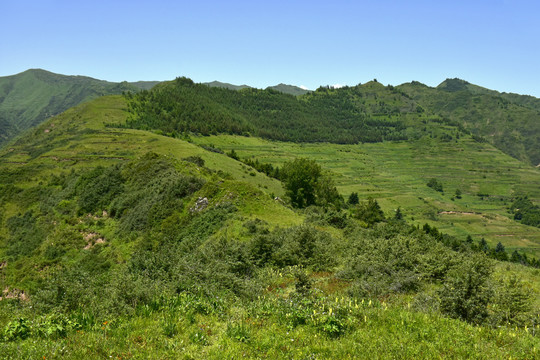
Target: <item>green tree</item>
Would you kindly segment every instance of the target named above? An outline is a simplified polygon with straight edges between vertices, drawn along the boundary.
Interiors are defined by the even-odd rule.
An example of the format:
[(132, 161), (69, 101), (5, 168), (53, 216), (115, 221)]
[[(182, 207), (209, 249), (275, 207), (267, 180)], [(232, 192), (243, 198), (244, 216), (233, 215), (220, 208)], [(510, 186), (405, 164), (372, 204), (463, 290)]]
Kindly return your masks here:
[(443, 185), (435, 178), (431, 178), (426, 185), (437, 191), (442, 192), (443, 192)]
[(377, 201), (370, 197), (368, 200), (358, 204), (352, 211), (352, 214), (354, 218), (361, 220), (368, 224), (370, 226), (374, 224), (385, 220), (384, 214)]
[(286, 194), (290, 200), (292, 205), (297, 208), (304, 208), (311, 205), (318, 205), (326, 207), (331, 205), (339, 208), (343, 203), (343, 199), (339, 194), (330, 175), (323, 172), (321, 168), (314, 160), (310, 160), (303, 158), (298, 158), (294, 160), (287, 162), (280, 171), (280, 176), (286, 191)]
[(398, 207), (395, 213), (394, 218), (394, 219), (399, 221), (402, 220), (403, 220), (403, 214), (400, 207)]
[(494, 257), (499, 260), (503, 261), (507, 261), (508, 259), (508, 255), (506, 252), (504, 245), (500, 242), (498, 242), (494, 250)]
[(358, 193), (354, 192), (352, 192), (349, 196), (347, 202), (350, 205), (355, 205), (359, 203), (359, 198)]
[(500, 282), (495, 295), (494, 308), (495, 315), (499, 317), (502, 323), (515, 324), (519, 324), (521, 316), (531, 309), (531, 291), (524, 286), (523, 282), (514, 275), (509, 278)]
[(289, 198), (293, 207), (302, 208), (316, 204), (316, 190), (319, 179), (322, 173), (321, 167), (313, 160), (302, 158), (299, 158), (285, 163), (281, 171), (281, 176), (286, 192), (286, 194)]

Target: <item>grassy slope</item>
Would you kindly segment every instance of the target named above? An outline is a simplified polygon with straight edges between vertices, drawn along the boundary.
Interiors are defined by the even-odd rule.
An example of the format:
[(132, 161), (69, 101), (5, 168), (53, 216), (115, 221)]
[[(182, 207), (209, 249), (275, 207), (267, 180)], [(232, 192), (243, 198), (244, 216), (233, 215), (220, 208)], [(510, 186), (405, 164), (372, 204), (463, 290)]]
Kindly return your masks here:
[[(0, 353), (9, 358), (156, 358), (261, 358), (355, 358), (377, 357), (382, 358), (433, 358), (443, 355), (447, 358), (506, 358), (510, 357), (531, 358), (538, 356), (539, 340), (525, 330), (492, 330), (441, 317), (407, 310), (400, 304), (367, 303), (358, 305), (333, 296), (333, 290), (323, 303), (316, 306), (314, 316), (323, 318), (329, 307), (348, 313), (350, 331), (338, 339), (326, 336), (324, 328), (313, 326), (290, 327), (290, 314), (279, 305), (295, 287), (293, 274), (272, 273), (267, 276), (275, 285), (268, 295), (251, 304), (238, 303), (219, 312), (198, 313), (199, 300), (167, 305), (130, 318), (102, 319), (92, 328), (71, 332), (64, 338), (33, 337), (27, 340), (0, 343)], [(32, 130), (0, 153), (0, 166), (4, 172), (17, 177), (17, 185), (24, 187), (34, 185), (51, 174), (65, 173), (71, 169), (114, 164), (136, 158), (150, 151), (178, 158), (197, 155), (203, 157), (208, 168), (229, 172), (235, 180), (224, 181), (223, 188), (241, 195), (240, 212), (245, 216), (256, 216), (276, 226), (302, 222), (302, 217), (270, 199), (268, 193), (281, 194), (280, 183), (260, 174), (250, 175), (251, 170), (226, 156), (207, 151), (191, 143), (142, 131), (107, 128), (102, 123), (122, 122), (126, 116), (124, 99), (118, 95), (97, 99), (74, 108)], [(414, 164), (425, 162), (423, 150), (429, 153), (437, 143), (424, 144), (424, 150), (412, 149), (405, 143), (387, 143), (362, 146), (305, 145), (271, 142), (251, 138), (221, 137), (196, 138), (196, 142), (212, 143), (223, 148), (229, 147), (237, 150), (241, 156), (256, 155), (262, 160), (280, 163), (294, 156), (311, 156), (338, 175), (339, 187), (344, 191), (359, 191), (362, 196), (367, 192), (380, 199), (387, 210), (396, 204), (414, 200), (415, 191), (420, 190), (429, 201), (446, 200), (426, 187), (422, 176), (403, 169), (396, 183), (393, 169), (408, 157)], [(483, 162), (495, 155), (516, 166), (516, 171), (525, 179), (535, 179), (536, 173), (519, 170), (514, 160), (504, 156), (487, 146), (462, 140), (462, 147), (477, 146), (485, 158), (476, 161)], [(237, 236), (238, 224), (231, 223), (221, 232), (228, 236)], [(315, 288), (331, 288), (328, 276), (323, 276), (314, 283)], [(424, 168), (435, 170), (438, 159), (434, 158)], [(471, 179), (477, 179), (477, 173), (462, 169), (462, 173), (471, 173)], [(357, 171), (369, 171), (371, 175), (360, 177)], [(537, 273), (530, 272), (531, 281), (537, 281)], [(419, 152), (416, 161), (411, 155), (413, 150)], [(507, 184), (501, 182), (501, 187), (510, 191)], [(19, 209), (3, 209), (12, 214)], [(402, 199), (397, 194), (401, 192), (407, 192)], [(115, 255), (115, 251), (107, 249), (107, 254)], [(513, 266), (518, 273), (522, 272), (521, 267)], [(455, 145), (448, 144), (448, 152)], [(169, 329), (176, 329), (171, 337)], [(204, 189), (194, 196), (203, 195)], [(122, 245), (112, 242), (111, 247)]]
[(114, 83), (81, 76), (66, 76), (38, 69), (32, 69), (16, 75), (4, 77), (0, 77), (0, 145), (25, 130), (82, 102), (109, 94), (119, 94), (123, 91), (135, 91), (140, 88), (149, 88), (157, 82), (140, 82), (133, 85), (126, 83)]
[[(64, 171), (101, 165), (105, 166), (134, 159), (150, 151), (180, 159), (191, 156), (201, 156), (205, 161), (206, 166), (212, 169), (226, 171), (235, 179), (243, 180), (254, 188), (263, 189), (269, 194), (281, 195), (283, 191), (278, 181), (259, 174), (255, 176), (248, 175), (251, 171), (244, 165), (226, 156), (205, 150), (198, 146), (187, 142), (139, 130), (107, 128), (102, 124), (124, 121), (126, 116), (124, 99), (120, 96), (111, 96), (100, 98), (73, 108), (35, 128), (0, 152), (0, 166), (11, 171), (22, 170), (19, 185), (30, 186), (41, 178)], [(25, 172), (31, 167), (33, 176), (28, 177)], [(278, 215), (268, 212), (269, 217)]]
[[(436, 226), (445, 232), (465, 238), (468, 233), (476, 239), (483, 237), (493, 245), (500, 241), (509, 249), (523, 248), (538, 256), (540, 252), (540, 229), (519, 224), (512, 220), (506, 209), (510, 197), (516, 192), (526, 192), (536, 201), (540, 201), (540, 192), (537, 186), (540, 176), (540, 172), (506, 155), (489, 145), (476, 142), (466, 136), (455, 142), (441, 142), (426, 137), (416, 142), (391, 142), (353, 145), (280, 143), (252, 138), (223, 135), (219, 136), (194, 138), (195, 143), (212, 144), (226, 151), (233, 149), (242, 157), (251, 157), (278, 165), (295, 157), (308, 157), (316, 160), (326, 169), (333, 172), (340, 192), (346, 195), (357, 191), (361, 198), (373, 197), (377, 199), (385, 211), (390, 214), (400, 205), (408, 220), (420, 225), (426, 222)], [(433, 176), (442, 182), (445, 190), (443, 195), (426, 186), (427, 181)], [(458, 187), (463, 193), (463, 198), (451, 200)], [(482, 199), (477, 193), (490, 195)]]

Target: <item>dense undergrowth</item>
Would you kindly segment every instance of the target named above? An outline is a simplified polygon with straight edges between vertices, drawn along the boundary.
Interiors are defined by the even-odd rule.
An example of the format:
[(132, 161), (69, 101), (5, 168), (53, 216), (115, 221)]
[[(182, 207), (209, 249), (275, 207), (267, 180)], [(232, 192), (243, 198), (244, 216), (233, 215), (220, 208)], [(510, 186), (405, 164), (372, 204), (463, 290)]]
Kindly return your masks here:
[[(368, 357), (391, 358), (446, 357), (533, 358), (538, 356), (539, 306), (537, 285), (519, 277), (520, 271), (508, 271), (504, 276), (493, 271), (500, 264), (463, 242), (455, 246), (433, 232), (409, 225), (399, 218), (384, 221), (384, 215), (373, 220), (369, 212), (343, 208), (311, 206), (297, 213), (305, 218), (304, 224), (285, 228), (245, 214), (242, 210), (247, 200), (240, 195), (242, 185), (204, 167), (200, 159), (192, 158), (180, 161), (151, 153), (120, 166), (102, 167), (50, 177), (49, 182), (26, 188), (5, 185), (2, 199), (3, 221), (1, 279), (4, 299), (0, 301), (1, 353), (5, 358), (106, 358), (239, 358), (325, 358)], [(261, 196), (258, 206), (275, 201), (263, 193), (250, 190), (249, 197)]]

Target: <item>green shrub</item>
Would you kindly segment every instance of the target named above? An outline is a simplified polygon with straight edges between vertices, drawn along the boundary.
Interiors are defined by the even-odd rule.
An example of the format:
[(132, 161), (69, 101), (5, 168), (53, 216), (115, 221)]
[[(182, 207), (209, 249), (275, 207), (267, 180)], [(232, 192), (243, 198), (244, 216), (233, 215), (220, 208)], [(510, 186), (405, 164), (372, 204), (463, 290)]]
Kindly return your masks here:
[(19, 318), (19, 319), (8, 322), (3, 331), (3, 338), (8, 341), (11, 341), (19, 339), (25, 339), (31, 335), (30, 321), (24, 318)]
[(270, 234), (257, 236), (252, 239), (250, 246), (250, 251), (253, 258), (258, 266), (270, 265), (281, 267), (298, 265), (312, 268), (316, 270), (328, 269), (335, 265), (337, 260), (334, 247), (335, 242), (329, 234), (317, 230), (310, 226), (297, 226), (282, 230), (277, 230)]
[(92, 213), (100, 210), (104, 210), (116, 196), (123, 192), (123, 184), (124, 180), (118, 166), (113, 166), (108, 168), (99, 167), (82, 175), (76, 185), (79, 198), (79, 214)]
[(368, 200), (358, 204), (351, 211), (353, 217), (357, 219), (362, 221), (371, 226), (376, 223), (384, 221), (385, 217), (383, 212), (376, 200), (369, 198)]
[(21, 256), (31, 256), (34, 251), (38, 248), (46, 237), (47, 229), (40, 222), (37, 215), (35, 215), (33, 211), (28, 211), (23, 215), (19, 215), (8, 218), (6, 225), (9, 230), (10, 236), (8, 243), (7, 254), (15, 259)]
[(442, 288), (439, 292), (440, 302), (440, 308), (443, 313), (452, 317), (461, 319), (471, 323), (480, 324), (488, 317), (488, 306), (493, 296), (493, 292), (489, 282), (492, 271), (492, 266), (491, 261), (484, 256), (480, 255), (475, 255), (464, 260), (460, 265), (449, 271)]

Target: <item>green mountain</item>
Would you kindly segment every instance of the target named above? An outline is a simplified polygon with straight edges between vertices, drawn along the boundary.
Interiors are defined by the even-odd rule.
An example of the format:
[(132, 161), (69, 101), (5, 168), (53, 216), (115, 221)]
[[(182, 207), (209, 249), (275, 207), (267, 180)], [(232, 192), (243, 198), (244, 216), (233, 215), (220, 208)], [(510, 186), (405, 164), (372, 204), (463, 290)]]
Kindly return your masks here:
[(538, 145), (540, 141), (540, 100), (529, 96), (500, 93), (480, 87), (459, 79), (448, 79), (435, 88), (431, 88), (415, 82), (401, 85), (397, 88), (409, 96), (425, 109), (444, 118), (458, 123), (475, 135), (484, 139), (506, 153), (529, 164), (536, 165), (540, 164), (540, 151)]
[(131, 84), (125, 83), (113, 83), (82, 76), (68, 76), (56, 74), (40, 69), (31, 69), (19, 74), (0, 78), (0, 145), (24, 131), (63, 111), (80, 103), (101, 96), (111, 94), (119, 94), (125, 91), (137, 91), (141, 89), (149, 89), (158, 82), (140, 82)]
[(272, 89), (283, 93), (290, 94), (296, 96), (300, 95), (304, 95), (310, 91), (293, 85), (289, 85), (281, 83), (280, 84), (273, 86), (268, 87), (268, 89)]
[(510, 208), (519, 193), (538, 204), (540, 171), (507, 155), (488, 143), (478, 141), (458, 123), (429, 112), (402, 90), (372, 82), (356, 87), (337, 89), (321, 88), (299, 98), (273, 90), (244, 89), (236, 91), (196, 84), (187, 79), (178, 79), (139, 93), (101, 97), (81, 104), (39, 124), (0, 150), (0, 310), (0, 347), (5, 358), (138, 358), (367, 358), (473, 358), (479, 354), (495, 358), (537, 358), (540, 344), (537, 332), (540, 286), (536, 259), (540, 252), (540, 228), (521, 223)]
[[(280, 84), (273, 86), (268, 87), (267, 89), (272, 89), (279, 92), (296, 96), (305, 94), (309, 92), (309, 91), (293, 85), (289, 85), (281, 83)], [(202, 83), (207, 86), (214, 87), (223, 88), (231, 90), (240, 90), (244, 89), (253, 88), (247, 85), (235, 85), (221, 82), (217, 81), (212, 81), (214, 82)]]
[(208, 86), (213, 87), (223, 88), (231, 90), (239, 90), (247, 88), (251, 88), (250, 86), (246, 85), (233, 85), (233, 84), (216, 81), (212, 81), (214, 82), (203, 83), (203, 84)]

